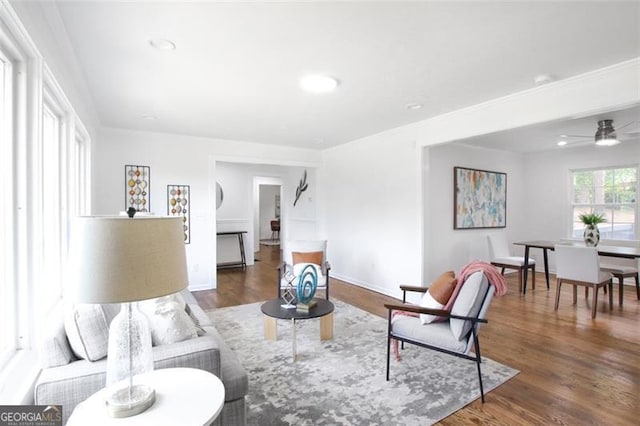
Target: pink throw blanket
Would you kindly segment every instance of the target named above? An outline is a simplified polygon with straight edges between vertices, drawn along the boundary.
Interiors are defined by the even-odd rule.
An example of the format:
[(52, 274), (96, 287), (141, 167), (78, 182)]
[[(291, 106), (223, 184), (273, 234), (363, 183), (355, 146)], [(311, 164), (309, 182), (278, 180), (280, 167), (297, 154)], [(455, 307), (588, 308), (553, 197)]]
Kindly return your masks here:
[[(488, 263), (480, 261), (474, 261), (464, 266), (458, 274), (458, 280), (464, 284), (469, 276), (476, 272), (480, 271), (484, 273), (490, 285), (495, 286), (495, 296), (501, 296), (507, 293), (507, 288), (506, 282), (503, 276), (498, 272), (494, 266)], [(399, 362), (401, 359), (398, 348), (398, 340), (392, 338), (393, 351), (394, 355)], [(411, 312), (395, 311), (392, 314), (392, 320), (396, 315), (419, 317), (420, 314)]]

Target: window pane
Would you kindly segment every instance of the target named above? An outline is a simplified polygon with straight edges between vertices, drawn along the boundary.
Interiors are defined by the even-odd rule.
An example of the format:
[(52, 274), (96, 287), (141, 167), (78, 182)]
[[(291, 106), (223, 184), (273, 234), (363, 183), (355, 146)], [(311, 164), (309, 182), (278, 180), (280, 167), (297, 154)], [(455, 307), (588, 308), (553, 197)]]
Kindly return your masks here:
[(588, 172), (575, 172), (573, 181), (574, 183), (574, 203), (584, 204), (593, 202), (593, 175), (590, 171)]
[(11, 110), (13, 87), (13, 80), (11, 76), (12, 68), (11, 63), (0, 51), (0, 196), (3, 202), (0, 208), (0, 266), (0, 369), (16, 348), (16, 314), (14, 300), (14, 286), (13, 263), (14, 258), (13, 245), (13, 226), (12, 206), (13, 194), (12, 185), (13, 181), (12, 148), (13, 142), (11, 120), (12, 115)]
[(43, 260), (44, 274), (47, 278), (47, 285), (39, 289), (38, 293), (41, 303), (41, 307), (46, 308), (57, 301), (61, 294), (60, 284), (61, 270), (61, 250), (60, 227), (61, 208), (60, 195), (60, 162), (59, 158), (60, 146), (60, 120), (46, 105), (43, 111), (43, 192), (42, 196), (43, 204), (43, 243), (44, 255)]
[(637, 201), (638, 179), (638, 167), (627, 167), (626, 168), (580, 171), (573, 172), (573, 189), (574, 197), (572, 211), (572, 222), (571, 237), (582, 237), (584, 226), (579, 219), (580, 214), (598, 213), (604, 215), (606, 222), (598, 225), (602, 239), (638, 239), (637, 221), (638, 209)]

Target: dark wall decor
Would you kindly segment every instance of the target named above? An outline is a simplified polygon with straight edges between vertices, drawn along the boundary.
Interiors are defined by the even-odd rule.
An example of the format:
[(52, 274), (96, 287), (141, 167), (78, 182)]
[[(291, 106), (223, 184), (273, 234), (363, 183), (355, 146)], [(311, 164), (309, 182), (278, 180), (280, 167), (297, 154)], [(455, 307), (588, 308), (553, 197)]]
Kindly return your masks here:
[(454, 167), (454, 229), (501, 228), (506, 227), (506, 211), (507, 177), (506, 173), (472, 169), (461, 167)]
[(308, 188), (308, 185), (306, 181), (307, 179), (307, 172), (305, 169), (302, 177), (298, 186), (296, 190), (296, 196), (294, 201), (293, 206), (295, 206), (299, 199), (299, 198), (304, 191)]
[(150, 212), (150, 166), (130, 165), (125, 165), (125, 211), (132, 207), (139, 212)]
[(190, 213), (191, 209), (190, 196), (190, 185), (167, 185), (167, 215), (173, 217), (182, 217), (184, 236), (185, 245), (190, 243)]

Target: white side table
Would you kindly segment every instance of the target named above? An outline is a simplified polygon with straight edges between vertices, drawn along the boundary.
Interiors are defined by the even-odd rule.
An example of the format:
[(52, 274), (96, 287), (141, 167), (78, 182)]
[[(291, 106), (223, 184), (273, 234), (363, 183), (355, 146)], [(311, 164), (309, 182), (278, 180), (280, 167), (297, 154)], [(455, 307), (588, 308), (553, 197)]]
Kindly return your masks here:
[(196, 426), (209, 425), (220, 413), (224, 404), (225, 396), (224, 387), (220, 379), (213, 374), (204, 370), (189, 368), (171, 368), (158, 370), (135, 377), (139, 380), (149, 384), (155, 388), (156, 398), (155, 404), (142, 413), (135, 416), (123, 418), (113, 418), (108, 415), (104, 403), (104, 397), (105, 389), (100, 390), (84, 401), (76, 406), (68, 421), (67, 426), (128, 425), (165, 425), (169, 426), (182, 425), (186, 426), (191, 425)]

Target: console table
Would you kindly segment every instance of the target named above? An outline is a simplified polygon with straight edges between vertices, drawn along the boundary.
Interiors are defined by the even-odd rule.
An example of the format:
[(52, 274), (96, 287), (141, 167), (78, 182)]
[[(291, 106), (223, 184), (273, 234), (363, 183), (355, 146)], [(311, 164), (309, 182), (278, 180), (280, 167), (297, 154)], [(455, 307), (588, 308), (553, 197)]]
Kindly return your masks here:
[(246, 268), (246, 257), (244, 245), (243, 234), (247, 234), (247, 231), (226, 231), (224, 232), (217, 232), (217, 236), (236, 235), (238, 239), (240, 254), (240, 261), (228, 262), (221, 263), (217, 264), (217, 268), (235, 267), (239, 267)]

